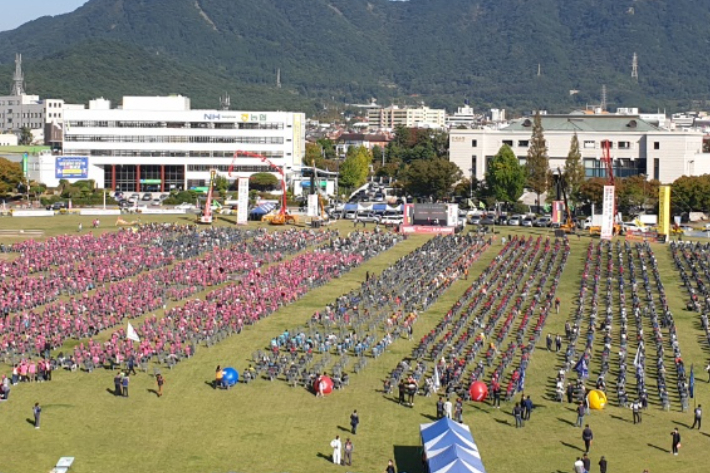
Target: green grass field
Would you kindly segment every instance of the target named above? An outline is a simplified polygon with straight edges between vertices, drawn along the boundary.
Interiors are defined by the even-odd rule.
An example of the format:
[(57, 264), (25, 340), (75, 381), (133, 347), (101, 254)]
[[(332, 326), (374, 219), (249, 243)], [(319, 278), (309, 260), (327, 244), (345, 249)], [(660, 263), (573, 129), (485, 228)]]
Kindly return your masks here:
[[(347, 472), (383, 472), (389, 458), (396, 460), (397, 471), (421, 472), (418, 427), (434, 416), (436, 398), (417, 397), (414, 408), (404, 408), (381, 393), (383, 379), (402, 357), (409, 355), (415, 343), (400, 339), (380, 358), (370, 361), (364, 372), (352, 375), (350, 386), (321, 400), (301, 388), (290, 388), (285, 382), (261, 380), (226, 391), (214, 391), (210, 386), (216, 364), (243, 369), (254, 351), (266, 347), (272, 335), (306, 322), (313, 312), (363, 281), (366, 271), (378, 272), (425, 241), (424, 236), (416, 236), (249, 328), (211, 348), (200, 347), (195, 357), (170, 370), (165, 369), (165, 397), (158, 399), (150, 390), (155, 388), (154, 379), (147, 373), (132, 377), (130, 399), (112, 396), (112, 373), (106, 370), (89, 373), (56, 372), (53, 382), (13, 387), (10, 402), (0, 403), (0, 453), (0, 471), (14, 473), (49, 471), (60, 456), (76, 456), (73, 473), (102, 472), (283, 472), (344, 471), (330, 462), (329, 442), (336, 434), (346, 438), (349, 415), (356, 408), (362, 420), (355, 441), (354, 464)], [(538, 407), (524, 429), (515, 429), (509, 405), (497, 411), (484, 404), (465, 403), (464, 416), (480, 449), (487, 472), (569, 472), (582, 447), (581, 431), (571, 426), (576, 417), (571, 407), (546, 398), (561, 359), (541, 346), (534, 352), (525, 387)], [(611, 406), (586, 418), (596, 435), (590, 454), (595, 472), (600, 455), (607, 456), (611, 472), (702, 472), (710, 434), (687, 430), (693, 414), (679, 412), (675, 402), (673, 412), (664, 412), (654, 405), (645, 413), (642, 425), (632, 425), (630, 411)], [(683, 311), (686, 296), (665, 246), (654, 246), (679, 332), (680, 342), (686, 364), (695, 363), (697, 379), (696, 398), (700, 403), (710, 403), (704, 370), (707, 356), (699, 339), (698, 315)], [(544, 332), (564, 333), (563, 326), (573, 308), (569, 300), (576, 297), (589, 238), (572, 238), (572, 252), (558, 291), (563, 306), (559, 315), (551, 315)], [(42, 229), (49, 235), (76, 232), (80, 217), (65, 216), (48, 219), (0, 219), (1, 229)], [(464, 291), (470, 281), (458, 281), (415, 324), (415, 341), (432, 328)], [(470, 279), (476, 278), (502, 247), (499, 241), (474, 264)], [(679, 426), (683, 445), (679, 457), (670, 456), (670, 430)], [(36, 430), (30, 426), (34, 401), (43, 404), (42, 429)], [(519, 233), (542, 234), (546, 231), (515, 229)], [(89, 227), (91, 217), (84, 217), (84, 229)], [(155, 217), (156, 222), (175, 219)], [(110, 229), (108, 218), (102, 231)]]

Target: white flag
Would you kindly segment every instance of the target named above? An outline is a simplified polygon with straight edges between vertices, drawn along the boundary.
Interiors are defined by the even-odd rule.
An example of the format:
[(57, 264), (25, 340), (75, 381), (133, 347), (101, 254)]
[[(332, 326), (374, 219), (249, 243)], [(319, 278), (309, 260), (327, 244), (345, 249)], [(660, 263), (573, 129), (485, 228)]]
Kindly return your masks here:
[(639, 368), (641, 365), (641, 360), (642, 354), (641, 356), (641, 351), (643, 348), (643, 341), (641, 341), (638, 346), (634, 361), (634, 367)]
[(440, 387), (440, 377), (438, 372), (438, 368), (435, 364), (434, 373), (434, 379), (433, 381), (435, 390), (438, 390)]
[(130, 322), (128, 322), (127, 333), (126, 338), (133, 341), (138, 342), (140, 342), (140, 338), (134, 328)]

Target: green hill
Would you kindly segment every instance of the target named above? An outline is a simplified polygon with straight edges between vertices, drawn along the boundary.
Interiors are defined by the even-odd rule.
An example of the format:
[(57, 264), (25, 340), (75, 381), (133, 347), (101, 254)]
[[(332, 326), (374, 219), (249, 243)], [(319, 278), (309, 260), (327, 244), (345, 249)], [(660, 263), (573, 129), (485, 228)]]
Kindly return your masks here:
[[(709, 45), (703, 39), (710, 23), (710, 3), (691, 0), (417, 0), (402, 2), (373, 0), (93, 0), (71, 14), (41, 18), (0, 36), (0, 80), (9, 75), (14, 52), (23, 52), (31, 82), (45, 86), (45, 69), (53, 88), (30, 89), (45, 95), (79, 97), (125, 93), (167, 93), (179, 91), (195, 98), (196, 105), (215, 106), (218, 94), (227, 90), (242, 103), (259, 103), (280, 109), (304, 101), (361, 101), (377, 96), (381, 102), (394, 98), (451, 107), (468, 97), (476, 107), (493, 105), (520, 110), (536, 108), (563, 110), (599, 102), (601, 84), (607, 84), (610, 106), (685, 107), (710, 99), (710, 80), (704, 72), (710, 67)], [(639, 56), (639, 82), (630, 79), (632, 53)], [(275, 90), (276, 70), (281, 69), (284, 90)]]

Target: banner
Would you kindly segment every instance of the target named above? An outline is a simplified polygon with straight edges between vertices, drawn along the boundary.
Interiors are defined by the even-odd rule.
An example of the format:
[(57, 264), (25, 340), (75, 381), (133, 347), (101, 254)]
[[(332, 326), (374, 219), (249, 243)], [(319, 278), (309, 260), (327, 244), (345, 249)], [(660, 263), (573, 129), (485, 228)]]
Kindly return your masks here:
[(671, 190), (670, 186), (659, 186), (659, 208), (658, 231), (661, 234), (666, 235), (670, 235), (670, 204)]
[(458, 226), (459, 217), (458, 216), (458, 204), (447, 204), (447, 218), (446, 225), (450, 227), (454, 227)]
[(563, 219), (564, 207), (564, 201), (553, 201), (552, 206), (552, 218), (551, 222), (555, 224), (561, 224)]
[(246, 225), (248, 218), (249, 192), (249, 178), (238, 178), (238, 199), (237, 222), (238, 225)]
[(88, 179), (88, 157), (57, 157), (55, 164), (55, 177), (58, 179)]
[(611, 240), (613, 236), (613, 232), (615, 213), (615, 190), (614, 186), (604, 186), (603, 201), (603, 207), (601, 231), (601, 239)]
[(307, 197), (308, 201), (307, 202), (307, 217), (318, 217), (320, 213), (319, 210), (319, 203), (317, 194), (309, 194)]

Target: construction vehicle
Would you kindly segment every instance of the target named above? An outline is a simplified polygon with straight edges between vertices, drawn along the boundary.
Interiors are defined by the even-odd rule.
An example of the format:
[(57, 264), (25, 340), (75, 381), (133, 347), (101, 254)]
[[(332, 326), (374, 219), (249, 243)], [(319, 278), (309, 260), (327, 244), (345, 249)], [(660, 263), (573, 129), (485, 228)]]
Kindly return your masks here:
[(213, 214), (212, 203), (214, 187), (214, 183), (216, 175), (216, 170), (212, 169), (210, 172), (210, 180), (207, 193), (205, 204), (197, 220), (197, 223), (204, 224), (213, 224)]
[(557, 200), (559, 201), (562, 196), (565, 208), (563, 220), (560, 224), (560, 229), (564, 230), (565, 233), (573, 233), (575, 229), (575, 224), (570, 209), (566, 192), (566, 182), (563, 174), (559, 167), (557, 169), (558, 173), (557, 186)]
[[(606, 140), (602, 142), (602, 148), (603, 152), (602, 156), (602, 160), (605, 166), (607, 177), (607, 185), (611, 186), (615, 186), (615, 180), (613, 170), (613, 165), (610, 153), (610, 141)], [(612, 235), (620, 235), (624, 233), (622, 227), (617, 219), (616, 212), (617, 207), (616, 202), (617, 197), (615, 192), (612, 215), (613, 214), (614, 221), (612, 229)], [(590, 235), (601, 235), (601, 226), (592, 226), (588, 229), (590, 230)]]

